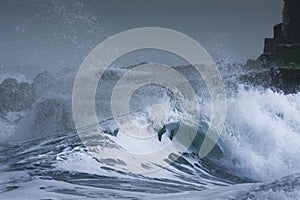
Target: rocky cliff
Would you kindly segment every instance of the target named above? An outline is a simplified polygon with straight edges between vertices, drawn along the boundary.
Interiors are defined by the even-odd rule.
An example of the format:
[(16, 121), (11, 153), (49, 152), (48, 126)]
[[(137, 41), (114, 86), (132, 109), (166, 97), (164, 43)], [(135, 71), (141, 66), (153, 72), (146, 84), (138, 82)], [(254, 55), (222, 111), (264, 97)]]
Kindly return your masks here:
[(265, 41), (264, 52), (262, 58), (279, 63), (287, 65), (295, 65), (300, 67), (300, 0), (284, 0), (284, 6), (282, 16), (282, 22), (274, 26), (274, 34), (273, 38), (266, 38)]
[(273, 38), (266, 38), (265, 40), (264, 53), (256, 60), (249, 60), (245, 66), (246, 69), (249, 69), (249, 73), (241, 78), (243, 82), (250, 84), (259, 85), (269, 88), (282, 91), (285, 93), (296, 93), (300, 91), (300, 0), (284, 0), (284, 6), (282, 14), (282, 22), (274, 26), (274, 34)]

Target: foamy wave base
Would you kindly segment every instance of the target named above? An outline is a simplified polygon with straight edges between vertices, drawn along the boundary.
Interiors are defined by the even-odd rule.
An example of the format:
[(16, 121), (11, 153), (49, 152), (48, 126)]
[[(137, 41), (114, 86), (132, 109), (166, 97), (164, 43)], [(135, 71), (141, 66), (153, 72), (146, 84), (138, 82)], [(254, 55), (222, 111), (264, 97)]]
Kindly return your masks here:
[[(1, 114), (0, 124), (1, 128), (0, 136), (2, 141), (0, 147), (0, 199), (41, 199), (45, 198), (60, 199), (90, 199), (94, 198), (139, 199), (246, 199), (300, 199), (300, 145), (300, 93), (287, 95), (269, 90), (261, 90), (239, 86), (237, 91), (228, 98), (226, 124), (218, 144), (222, 150), (223, 156), (217, 159), (205, 159), (199, 160), (196, 154), (192, 152), (187, 152), (179, 159), (168, 167), (147, 175), (135, 174), (116, 170), (111, 166), (92, 157), (82, 144), (71, 122), (70, 95), (67, 91), (72, 87), (72, 75), (63, 74), (64, 81), (59, 76), (47, 81), (47, 93), (41, 93), (45, 88), (37, 88), (40, 92), (31, 108), (21, 111), (9, 111)], [(109, 120), (103, 123), (108, 133), (112, 133), (116, 126)], [(117, 144), (123, 145), (114, 134), (108, 136)], [(23, 76), (14, 76), (20, 82), (27, 81)], [(144, 112), (136, 116), (138, 121), (143, 121)], [(169, 119), (176, 119), (175, 112), (170, 112)], [(164, 96), (165, 103), (169, 105), (170, 99), (166, 100), (169, 96)], [(120, 76), (119, 72), (113, 72)], [(152, 146), (153, 150), (158, 147)]]

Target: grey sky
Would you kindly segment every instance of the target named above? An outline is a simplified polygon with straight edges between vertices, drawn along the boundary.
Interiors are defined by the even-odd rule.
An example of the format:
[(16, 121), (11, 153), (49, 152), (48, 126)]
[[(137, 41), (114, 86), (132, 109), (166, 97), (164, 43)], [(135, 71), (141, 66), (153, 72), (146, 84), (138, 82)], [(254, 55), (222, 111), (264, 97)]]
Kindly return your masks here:
[(281, 21), (281, 13), (283, 5), (283, 0), (161, 0), (106, 0), (85, 0), (77, 1), (73, 0), (57, 1), (50, 0), (34, 1), (30, 0), (24, 1), (0, 0), (0, 59), (1, 65), (9, 66), (18, 71), (34, 70), (39, 71), (49, 68), (72, 67), (78, 68), (86, 54), (99, 43), (109, 36), (128, 29), (147, 26), (154, 26), (170, 28), (187, 34), (203, 45), (216, 61), (223, 59), (228, 62), (243, 61), (249, 58), (257, 58), (262, 51), (264, 38), (272, 36), (272, 26)]

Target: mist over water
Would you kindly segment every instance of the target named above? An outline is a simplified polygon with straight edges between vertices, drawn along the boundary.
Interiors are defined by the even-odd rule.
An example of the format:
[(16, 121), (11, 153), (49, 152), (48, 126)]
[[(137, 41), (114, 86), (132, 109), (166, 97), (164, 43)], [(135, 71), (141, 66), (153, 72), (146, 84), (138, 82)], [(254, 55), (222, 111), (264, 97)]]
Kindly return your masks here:
[[(12, 1), (8, 0), (2, 0), (0, 9), (1, 23), (0, 42), (0, 65), (13, 72), (21, 72), (31, 77), (44, 70), (55, 72), (64, 67), (78, 69), (84, 58), (95, 46), (108, 37), (120, 32), (133, 28), (142, 27), (164, 27), (180, 31), (192, 37), (203, 45), (216, 61), (223, 60), (230, 62), (237, 61), (242, 62), (250, 58), (255, 58), (261, 53), (263, 46), (262, 38), (272, 34), (270, 26), (281, 20), (282, 1), (267, 0), (263, 3), (258, 0), (247, 2), (232, 0), (225, 2), (218, 0), (191, 1), (187, 4), (177, 0), (172, 3), (153, 1), (141, 2), (133, 0), (127, 3), (117, 0), (111, 2), (91, 0), (66, 0), (62, 1), (52, 0), (45, 0), (39, 1), (31, 0), (26, 2), (19, 0)], [(171, 65), (180, 65), (180, 63), (172, 62)], [(253, 27), (259, 27), (254, 32)], [(168, 59), (162, 59), (169, 63)]]
[(109, 36), (112, 24), (108, 21), (104, 21), (97, 16), (89, 12), (90, 8), (89, 4), (83, 3), (79, 1), (33, 1), (29, 2), (17, 1), (3, 1), (4, 6), (2, 14), (4, 18), (10, 18), (6, 21), (0, 22), (6, 30), (1, 30), (2, 35), (1, 37), (3, 41), (0, 46), (3, 51), (1, 55), (1, 65), (11, 72), (21, 72), (31, 77), (40, 72), (46, 70), (54, 72), (61, 68), (68, 68), (77, 69), (86, 55), (100, 42)]

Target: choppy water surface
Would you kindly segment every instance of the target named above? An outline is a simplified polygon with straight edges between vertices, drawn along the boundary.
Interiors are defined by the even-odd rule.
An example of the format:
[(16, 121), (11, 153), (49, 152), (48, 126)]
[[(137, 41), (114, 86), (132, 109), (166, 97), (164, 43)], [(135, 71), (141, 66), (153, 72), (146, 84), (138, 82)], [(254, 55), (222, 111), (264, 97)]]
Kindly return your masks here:
[[(8, 104), (1, 104), (2, 110), (0, 124), (1, 128), (0, 161), (0, 199), (90, 199), (94, 198), (131, 199), (159, 199), (163, 198), (186, 199), (300, 199), (300, 145), (300, 93), (287, 95), (277, 92), (238, 85), (233, 88), (228, 84), (227, 113), (225, 125), (221, 136), (215, 148), (215, 154), (201, 160), (195, 152), (209, 124), (209, 96), (203, 88), (194, 89), (201, 98), (201, 114), (198, 130), (199, 137), (181, 157), (169, 165), (151, 173), (141, 174), (120, 170), (114, 167), (120, 160), (112, 160), (108, 162), (94, 158), (82, 143), (72, 123), (71, 100), (72, 85), (74, 76), (74, 72), (64, 72), (56, 76), (46, 73), (38, 75), (34, 80), (27, 80), (21, 75), (2, 74), (1, 81), (10, 78), (17, 79), (8, 83), (1, 88), (2, 94), (13, 89), (23, 91), (21, 86), (15, 86), (25, 81), (34, 91), (33, 104), (13, 110), (7, 109)], [(107, 98), (110, 93), (114, 78), (122, 75), (125, 69), (119, 69), (108, 72), (98, 87), (99, 93), (96, 98), (98, 116), (107, 138), (100, 144), (101, 148), (116, 148), (122, 151), (122, 147), (133, 146), (132, 151), (154, 151), (171, 141), (167, 134), (162, 135), (162, 143), (155, 137), (150, 145), (131, 144), (118, 130), (109, 112), (109, 104)], [(155, 119), (159, 123), (173, 124), (183, 119), (186, 124), (189, 115), (182, 115), (183, 111), (178, 106), (178, 98), (174, 98), (169, 91), (156, 85), (148, 85), (141, 89), (136, 91), (130, 106), (132, 111), (131, 115), (140, 123), (147, 123), (153, 119), (147, 115), (147, 109), (158, 102), (165, 106), (168, 115), (161, 122), (158, 113)], [(183, 68), (177, 68), (186, 76), (195, 81), (194, 86), (201, 86), (200, 78), (194, 76)], [(19, 91), (18, 95), (24, 94)]]

